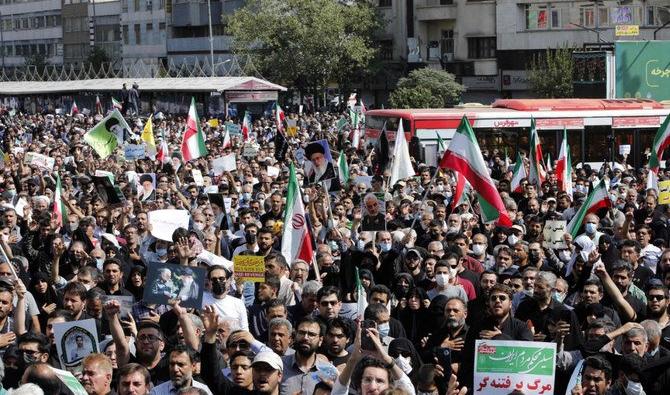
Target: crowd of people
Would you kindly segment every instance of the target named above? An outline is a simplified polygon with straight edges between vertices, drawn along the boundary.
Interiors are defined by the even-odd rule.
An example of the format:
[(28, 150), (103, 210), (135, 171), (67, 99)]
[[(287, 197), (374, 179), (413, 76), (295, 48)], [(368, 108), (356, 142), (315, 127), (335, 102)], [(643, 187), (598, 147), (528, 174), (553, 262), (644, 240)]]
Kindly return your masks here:
[[(451, 170), (429, 167), (413, 159), (417, 176), (390, 185), (377, 147), (364, 139), (358, 148), (352, 145), (351, 128), (339, 121), (349, 115), (334, 113), (287, 115), (298, 122), (296, 134), (279, 133), (273, 117), (254, 119), (249, 138), (256, 146), (253, 155), (244, 155), (249, 142), (233, 134), (231, 147), (224, 144), (225, 124), (216, 125), (200, 119), (209, 155), (183, 163), (178, 153), (186, 123), (185, 116), (154, 116), (154, 134), (166, 140), (171, 160), (143, 159), (128, 161), (117, 153), (101, 160), (82, 137), (99, 120), (92, 116), (29, 115), (0, 112), (0, 132), (4, 156), (0, 173), (0, 245), (8, 258), (0, 263), (0, 352), (3, 364), (1, 393), (68, 394), (71, 390), (52, 368), (69, 368), (58, 353), (54, 324), (95, 319), (99, 346), (87, 349), (74, 373), (89, 395), (122, 394), (464, 394), (472, 391), (476, 339), (555, 342), (557, 346), (554, 394), (663, 394), (670, 377), (670, 319), (668, 303), (670, 280), (669, 205), (659, 205), (656, 190), (646, 190), (646, 170), (625, 166), (593, 170), (586, 166), (573, 172), (574, 194), (562, 191), (552, 170), (539, 188), (523, 179), (521, 192), (510, 191), (512, 168), (497, 149), (482, 152), (513, 224), (510, 228), (482, 222), (475, 192), (455, 203), (456, 178)], [(206, 268), (202, 308), (185, 308), (176, 297), (168, 305), (147, 303), (143, 298), (149, 268), (169, 264)], [(289, 261), (280, 250), (284, 218), (291, 163), (295, 165), (305, 203), (315, 259)], [(544, 243), (545, 222), (572, 219), (585, 201), (590, 183), (606, 178), (613, 206), (586, 216), (576, 237), (566, 233), (556, 249)], [(339, 180), (337, 188), (308, 179), (302, 162), (312, 159), (308, 143), (327, 139), (332, 158), (345, 155), (349, 180)], [(232, 266), (200, 258), (205, 250), (229, 263), (238, 255), (264, 256), (266, 281), (250, 285), (239, 280)], [(149, 215), (158, 209), (188, 209), (189, 228), (178, 228), (169, 241), (154, 237)], [(109, 172), (126, 201), (113, 206), (91, 180), (99, 170)], [(128, 172), (155, 174), (155, 189), (147, 195), (128, 179)], [(237, 169), (215, 174), (213, 159), (235, 152)], [(38, 153), (54, 159), (52, 169), (26, 163), (27, 153)], [(375, 215), (375, 231), (364, 231), (364, 209)], [(214, 191), (231, 200), (229, 209), (207, 198)], [(568, 387), (570, 377), (579, 363), (582, 373), (577, 385)], [(128, 312), (118, 296), (132, 296), (134, 301)], [(61, 203), (67, 208), (67, 218), (55, 214)], [(139, 136), (142, 125), (127, 117)], [(200, 170), (203, 181), (197, 184), (192, 170)], [(382, 215), (371, 207), (384, 201)], [(152, 292), (164, 292), (159, 284)]]

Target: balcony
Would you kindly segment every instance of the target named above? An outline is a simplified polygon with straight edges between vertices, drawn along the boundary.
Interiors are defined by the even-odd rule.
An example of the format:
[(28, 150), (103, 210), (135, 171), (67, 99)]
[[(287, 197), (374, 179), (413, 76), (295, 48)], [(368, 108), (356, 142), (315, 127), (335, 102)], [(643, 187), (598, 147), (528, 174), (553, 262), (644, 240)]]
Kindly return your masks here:
[(457, 7), (453, 0), (423, 0), (416, 3), (415, 16), (419, 21), (450, 20), (455, 20), (457, 13)]

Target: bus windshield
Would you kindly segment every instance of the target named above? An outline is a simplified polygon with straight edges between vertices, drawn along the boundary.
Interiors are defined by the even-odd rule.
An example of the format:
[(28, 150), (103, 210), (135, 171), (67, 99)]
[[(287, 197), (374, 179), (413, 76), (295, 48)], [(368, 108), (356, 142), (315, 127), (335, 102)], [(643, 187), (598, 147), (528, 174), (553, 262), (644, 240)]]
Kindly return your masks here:
[[(365, 116), (365, 128), (370, 129), (381, 130), (384, 126), (384, 122), (386, 122), (386, 131), (398, 131), (398, 123), (399, 117), (371, 116)], [(410, 121), (406, 119), (403, 119), (403, 128), (405, 132), (409, 132), (411, 129)]]

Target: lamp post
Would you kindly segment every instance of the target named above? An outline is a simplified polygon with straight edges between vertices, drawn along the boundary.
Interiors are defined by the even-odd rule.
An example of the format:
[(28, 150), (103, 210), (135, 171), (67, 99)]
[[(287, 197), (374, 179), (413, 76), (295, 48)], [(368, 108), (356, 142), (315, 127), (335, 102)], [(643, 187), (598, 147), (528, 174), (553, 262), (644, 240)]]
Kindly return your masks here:
[(4, 72), (5, 64), (5, 56), (4, 35), (4, 22), (2, 17), (3, 17), (2, 13), (0, 11), (0, 46), (1, 58), (2, 68)]
[(210, 56), (211, 71), (210, 76), (214, 76), (214, 60), (213, 37), (212, 19), (211, 10), (211, 0), (207, 1), (208, 8), (208, 12), (209, 32)]

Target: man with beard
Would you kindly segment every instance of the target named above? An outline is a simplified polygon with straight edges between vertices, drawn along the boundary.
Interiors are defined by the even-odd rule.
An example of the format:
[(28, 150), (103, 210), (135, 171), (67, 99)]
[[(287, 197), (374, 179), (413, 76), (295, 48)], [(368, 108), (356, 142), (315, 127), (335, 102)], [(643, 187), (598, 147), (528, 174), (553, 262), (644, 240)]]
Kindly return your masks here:
[(302, 287), (302, 295), (301, 302), (287, 308), (289, 319), (294, 326), (301, 321), (303, 317), (310, 315), (317, 309), (318, 305), (317, 293), (322, 287), (320, 283), (313, 280), (311, 280), (304, 283)]
[(150, 393), (152, 395), (170, 395), (175, 393), (184, 388), (193, 387), (201, 389), (209, 395), (212, 394), (209, 388), (204, 384), (193, 379), (193, 373), (196, 363), (196, 351), (189, 347), (184, 345), (176, 345), (169, 354), (169, 366), (170, 380), (153, 388)]
[(564, 305), (553, 298), (552, 293), (555, 288), (557, 279), (556, 275), (551, 272), (542, 271), (538, 273), (534, 282), (534, 287), (532, 296), (521, 303), (515, 313), (516, 318), (524, 322), (529, 320), (533, 323), (534, 341), (553, 341), (559, 327), (562, 334), (569, 326), (569, 330), (563, 340), (566, 350), (574, 350), (582, 344), (582, 340), (580, 336), (579, 324), (576, 315)]
[(670, 344), (670, 314), (668, 314), (668, 289), (659, 281), (654, 281), (647, 287), (647, 306), (646, 313), (644, 318), (653, 320), (658, 323), (661, 329), (661, 345), (666, 348), (669, 348)]
[(111, 386), (113, 369), (111, 362), (108, 357), (103, 354), (97, 354), (89, 354), (83, 361), (80, 381), (88, 395), (107, 395), (112, 394)]
[(640, 259), (641, 245), (635, 240), (623, 240), (620, 246), (620, 251), (621, 258), (629, 263), (633, 270), (633, 284), (640, 289), (644, 289), (649, 279), (654, 276), (654, 272), (647, 267), (640, 264)]
[(335, 367), (337, 367), (339, 372), (342, 370), (349, 359), (349, 353), (346, 348), (352, 337), (351, 330), (345, 321), (340, 318), (336, 318), (329, 321), (323, 344), (323, 353)]
[[(586, 317), (587, 313), (587, 306), (601, 303), (603, 296), (603, 287), (600, 281), (596, 279), (588, 279), (584, 284), (580, 293), (580, 302), (575, 306), (574, 311), (578, 317)], [(607, 306), (602, 306), (604, 315), (612, 321), (617, 327), (621, 326), (621, 321), (617, 311)]]
[(306, 179), (309, 184), (318, 183), (324, 181), (329, 192), (340, 190), (340, 185), (333, 164), (326, 158), (324, 145), (317, 141), (309, 144), (305, 150), (305, 156), (311, 163), (311, 167), (308, 171)]
[(581, 380), (571, 391), (571, 395), (603, 395), (608, 394), (612, 381), (612, 376), (613, 372), (611, 363), (601, 356), (592, 356), (587, 358), (584, 362), (583, 368), (581, 376)]
[(295, 354), (282, 357), (283, 365), (283, 375), (281, 385), (280, 393), (285, 394), (293, 394), (297, 393), (308, 394), (313, 393), (314, 388), (318, 380), (314, 380), (312, 373), (320, 370), (316, 368), (317, 359), (317, 351), (322, 343), (325, 328), (323, 324), (313, 317), (305, 317), (296, 327), (294, 344)]
[(257, 238), (258, 250), (254, 255), (261, 256), (267, 256), (274, 253), (277, 254), (281, 253), (273, 248), (275, 242), (273, 232), (269, 227), (264, 227), (257, 231)]
[(644, 293), (632, 283), (633, 270), (629, 263), (622, 260), (618, 260), (613, 263), (611, 271), (611, 277), (605, 269), (604, 264), (599, 260), (593, 267), (593, 271), (600, 279), (608, 297), (607, 304), (616, 308), (621, 318), (626, 321), (636, 321), (638, 317), (642, 315), (646, 308), (646, 301), (644, 301), (637, 295), (641, 294), (644, 298)]
[(457, 375), (463, 358), (462, 353), (465, 339), (468, 331), (468, 327), (466, 321), (468, 314), (467, 306), (461, 299), (452, 297), (448, 300), (444, 310), (444, 314), (446, 320), (443, 326), (435, 333), (430, 336), (424, 349), (424, 361), (431, 361), (434, 357), (439, 348), (448, 348), (451, 353), (452, 372)]
[(247, 310), (242, 300), (233, 296), (227, 295), (228, 288), (227, 284), (231, 274), (228, 270), (220, 266), (211, 266), (208, 270), (208, 279), (211, 285), (211, 292), (205, 292), (203, 299), (202, 306), (214, 306), (221, 317), (227, 320), (231, 320), (231, 330), (234, 331), (240, 329), (247, 331), (249, 328), (248, 323)]
[(380, 202), (377, 196), (372, 193), (368, 193), (363, 199), (366, 214), (363, 217), (361, 225), (361, 229), (367, 231), (382, 231), (386, 230), (386, 222), (384, 213), (380, 211)]
[[(489, 314), (474, 322), (467, 332), (464, 348), (466, 350), (474, 350), (476, 339), (497, 340), (518, 340), (533, 341), (533, 335), (524, 322), (517, 319), (512, 316), (512, 291), (508, 286), (501, 284), (495, 284), (490, 292), (488, 301)], [(459, 376), (459, 382), (463, 384), (468, 388), (472, 388), (472, 374), (474, 363), (474, 353), (465, 353)]]
[(487, 314), (488, 306), (488, 300), (490, 291), (497, 282), (498, 280), (498, 276), (493, 270), (486, 270), (481, 274), (479, 282), (479, 292), (477, 298), (468, 302), (467, 307), (468, 314), (466, 316), (466, 323), (470, 325), (473, 319), (479, 319)]

